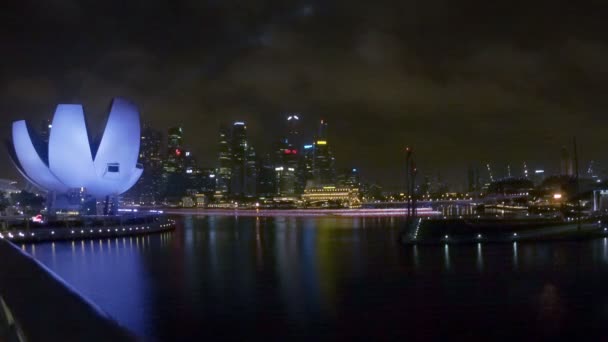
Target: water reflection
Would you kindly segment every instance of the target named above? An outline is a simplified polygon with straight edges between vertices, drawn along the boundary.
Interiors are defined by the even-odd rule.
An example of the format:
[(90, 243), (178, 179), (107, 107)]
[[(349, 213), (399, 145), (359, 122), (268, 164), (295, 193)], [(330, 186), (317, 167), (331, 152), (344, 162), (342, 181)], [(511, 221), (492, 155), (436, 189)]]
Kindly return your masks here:
[(446, 244), (444, 244), (444, 252), (445, 268), (448, 272), (451, 268), (451, 265), (449, 251), (449, 246), (446, 242)]
[(604, 238), (602, 239), (602, 243), (603, 259), (604, 263), (608, 263), (608, 238)]
[(480, 273), (483, 269), (483, 258), (482, 249), (482, 245), (481, 243), (477, 243), (476, 258), (477, 256), (477, 268)]
[[(398, 218), (319, 218), (217, 217), (185, 217), (175, 232), (133, 237), (23, 246), (22, 248), (46, 264), (123, 324), (145, 337), (159, 340), (212, 339), (222, 336), (228, 339), (245, 339), (252, 336), (271, 338), (297, 336), (302, 339), (370, 339), (378, 336), (378, 331), (388, 331), (396, 338), (414, 337), (435, 340), (473, 321), (482, 332), (485, 327), (523, 338), (526, 329), (536, 329), (533, 324), (512, 324), (516, 322), (538, 322), (538, 335), (545, 336), (544, 326), (575, 326), (580, 322), (596, 322), (592, 313), (603, 310), (608, 297), (603, 289), (608, 279), (608, 239), (575, 243), (537, 244), (445, 244), (437, 246), (403, 246), (396, 242), (404, 222)], [(586, 311), (566, 316), (572, 309), (569, 305), (585, 307)], [(597, 295), (594, 301), (578, 294), (590, 291)]]
[(513, 266), (516, 271), (518, 268), (518, 255), (517, 242), (513, 242)]

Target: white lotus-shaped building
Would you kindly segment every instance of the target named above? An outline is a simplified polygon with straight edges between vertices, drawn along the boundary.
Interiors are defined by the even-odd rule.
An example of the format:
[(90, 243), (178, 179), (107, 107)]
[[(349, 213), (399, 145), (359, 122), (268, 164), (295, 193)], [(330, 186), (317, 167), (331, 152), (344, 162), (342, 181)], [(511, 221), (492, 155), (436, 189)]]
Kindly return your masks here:
[(55, 112), (47, 146), (24, 120), (12, 123), (12, 157), (17, 167), (24, 177), (40, 189), (57, 194), (65, 194), (76, 191), (83, 192), (88, 196), (100, 199), (110, 196), (117, 196), (125, 192), (135, 184), (144, 170), (138, 163), (140, 144), (140, 123), (139, 112), (134, 104), (122, 98), (116, 98), (112, 101), (104, 132), (98, 139), (91, 138), (87, 127), (82, 105), (78, 104), (59, 104)]

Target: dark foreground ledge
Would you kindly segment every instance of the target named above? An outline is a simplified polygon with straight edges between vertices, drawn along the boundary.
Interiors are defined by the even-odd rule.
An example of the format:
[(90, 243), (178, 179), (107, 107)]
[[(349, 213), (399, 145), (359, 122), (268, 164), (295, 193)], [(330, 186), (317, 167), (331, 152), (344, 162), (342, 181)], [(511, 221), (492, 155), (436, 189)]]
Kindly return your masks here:
[[(12, 331), (5, 332), (8, 336), (0, 336), (0, 341), (7, 340), (19, 340), (16, 336), (16, 331), (20, 330), (27, 341), (131, 341), (136, 340), (136, 336), (122, 327), (94, 304), (81, 295), (46, 267), (12, 244), (0, 239), (0, 259), (2, 263), (0, 270), (0, 296), (17, 324), (19, 329), (12, 328)], [(1, 327), (6, 322), (0, 322)]]

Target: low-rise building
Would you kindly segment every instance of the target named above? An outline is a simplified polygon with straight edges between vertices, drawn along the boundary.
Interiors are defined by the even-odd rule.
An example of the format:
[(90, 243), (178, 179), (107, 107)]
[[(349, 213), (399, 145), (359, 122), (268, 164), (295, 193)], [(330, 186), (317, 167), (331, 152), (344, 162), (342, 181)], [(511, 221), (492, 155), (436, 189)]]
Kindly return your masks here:
[(308, 206), (323, 206), (333, 202), (345, 207), (358, 207), (361, 205), (359, 189), (354, 187), (345, 187), (323, 186), (321, 187), (309, 187), (304, 190), (304, 194), (302, 195), (302, 199), (306, 204)]

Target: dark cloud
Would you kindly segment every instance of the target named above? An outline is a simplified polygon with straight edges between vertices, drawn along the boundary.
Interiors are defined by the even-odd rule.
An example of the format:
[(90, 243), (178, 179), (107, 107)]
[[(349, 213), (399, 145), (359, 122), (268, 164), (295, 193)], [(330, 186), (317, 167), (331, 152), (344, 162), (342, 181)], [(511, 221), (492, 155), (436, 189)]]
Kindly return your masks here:
[[(48, 2), (25, 1), (7, 6), (0, 16), (4, 54), (0, 72), (0, 109), (3, 138), (7, 137), (10, 121), (19, 118), (37, 120), (50, 116), (57, 102), (82, 102), (94, 120), (100, 118), (111, 97), (119, 95), (133, 98), (140, 105), (144, 119), (160, 128), (183, 123), (187, 140), (205, 165), (214, 166), (216, 129), (220, 121), (247, 119), (258, 150), (266, 149), (281, 128), (282, 112), (301, 112), (311, 133), (316, 120), (323, 118), (330, 120), (332, 141), (340, 166), (356, 165), (371, 178), (392, 185), (399, 176), (402, 146), (415, 145), (423, 174), (441, 172), (456, 181), (464, 178), (466, 164), (485, 162), (538, 165), (550, 170), (558, 167), (559, 147), (568, 143), (573, 135), (579, 136), (583, 159), (605, 160), (603, 153), (608, 66), (608, 43), (603, 31), (602, 4), (597, 1), (525, 1), (493, 2), (477, 0), (389, 1), (360, 2), (348, 1), (160, 1), (154, 2), (76, 1), (56, 0)], [(15, 176), (4, 167), (0, 176)]]

